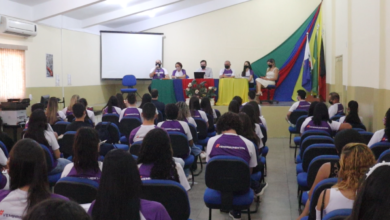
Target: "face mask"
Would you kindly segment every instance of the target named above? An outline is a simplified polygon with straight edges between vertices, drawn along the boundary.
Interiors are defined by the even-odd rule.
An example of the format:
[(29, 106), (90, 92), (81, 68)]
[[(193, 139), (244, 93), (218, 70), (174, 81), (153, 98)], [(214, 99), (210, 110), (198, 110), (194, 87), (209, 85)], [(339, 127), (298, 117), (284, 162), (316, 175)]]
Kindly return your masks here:
[(272, 65), (268, 65), (269, 68), (272, 68)]
[(248, 65), (244, 65), (244, 68), (250, 67)]
[(333, 102), (331, 101), (328, 102), (332, 105), (333, 105)]
[(159, 67), (161, 67), (161, 64), (157, 63), (155, 65)]
[(180, 69), (180, 67), (177, 67), (176, 70), (179, 71)]
[(206, 67), (207, 66), (202, 66), (200, 67), (204, 70)]
[(225, 69), (229, 69), (231, 67), (229, 65), (225, 65)]

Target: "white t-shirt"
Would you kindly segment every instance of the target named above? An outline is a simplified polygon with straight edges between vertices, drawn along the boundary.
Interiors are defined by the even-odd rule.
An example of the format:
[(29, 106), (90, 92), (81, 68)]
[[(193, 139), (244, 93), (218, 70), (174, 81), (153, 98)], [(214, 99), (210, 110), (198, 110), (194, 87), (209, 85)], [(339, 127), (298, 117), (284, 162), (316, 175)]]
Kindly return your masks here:
[(175, 76), (173, 76), (173, 74), (172, 72), (172, 77), (176, 77), (180, 77), (184, 75), (183, 70), (183, 68), (180, 72), (177, 70), (176, 69)]
[(202, 119), (206, 122), (208, 122), (207, 114), (203, 111), (202, 110), (198, 110), (199, 113)]
[(256, 123), (255, 126), (256, 126), (255, 128), (255, 132), (258, 137), (259, 137), (260, 141), (259, 149), (263, 148), (264, 147), (263, 145), (262, 138), (264, 137), (261, 130), (260, 125)]
[(266, 119), (262, 116), (258, 117), (260, 118), (260, 120), (267, 131), (268, 131)]
[(61, 111), (64, 113), (65, 116), (68, 109), (68, 107), (66, 107)]
[(45, 129), (44, 135), (49, 145), (49, 146), (46, 147), (51, 147), (53, 151), (57, 150), (59, 149), (59, 145), (57, 140), (53, 132), (46, 130)]
[[(224, 73), (225, 69), (221, 69), (219, 74), (221, 77)], [(232, 72), (230, 77), (235, 76), (235, 71), (232, 69), (230, 69)]]
[(192, 117), (188, 117), (187, 119), (188, 123), (195, 126), (196, 129), (197, 127), (197, 125), (195, 121)]
[[(257, 166), (257, 162), (256, 151), (255, 147), (253, 143), (247, 139), (237, 134), (226, 133), (224, 134), (218, 135), (211, 138), (209, 140), (207, 144), (207, 148), (206, 155), (207, 153), (206, 160), (207, 162), (211, 159), (210, 156), (211, 153), (214, 145), (218, 140), (218, 139), (223, 138), (223, 135), (231, 135), (238, 136), (246, 145), (250, 156), (249, 167), (252, 168)], [(231, 156), (237, 156), (232, 154)]]
[[(186, 136), (187, 136), (188, 141), (191, 141), (193, 139), (191, 131), (189, 127), (188, 123), (181, 121), (174, 120), (176, 121), (174, 122), (179, 122), (182, 127), (184, 131)], [(173, 122), (172, 120), (165, 120), (167, 121), (159, 122), (157, 125), (157, 127), (161, 127), (162, 125), (166, 123)], [(169, 130), (169, 128), (163, 127), (166, 131), (178, 131), (176, 130)]]
[(7, 170), (3, 170), (2, 173), (2, 174), (7, 180), (7, 182), (3, 189), (5, 190), (9, 190), (10, 180), (10, 178)]
[(130, 132), (129, 143), (132, 144), (139, 141), (143, 141), (144, 138), (149, 131), (155, 129), (156, 126), (154, 125), (142, 125), (132, 130), (131, 134)]
[[(181, 185), (183, 186), (186, 191), (190, 190), (191, 188), (186, 177), (183, 169), (180, 164), (175, 162), (179, 180)], [(138, 164), (138, 169), (141, 165), (143, 164)]]
[[(59, 116), (62, 120), (66, 120), (66, 116), (63, 111), (58, 111), (58, 118)], [(67, 108), (66, 107), (66, 109), (67, 109)]]
[[(342, 116), (339, 120), (340, 123), (344, 123), (344, 122), (346, 118), (346, 116)], [(363, 121), (363, 117), (359, 116), (359, 117), (361, 121), (362, 123)]]
[(142, 114), (142, 109), (141, 108), (133, 107), (128, 107), (120, 111), (119, 123), (121, 121), (124, 116), (124, 114), (127, 108), (136, 108), (139, 112), (141, 120), (142, 121), (143, 121)]
[[(251, 75), (250, 69), (249, 71), (248, 69), (245, 73), (245, 76), (241, 76), (241, 78), (244, 78), (249, 79)], [(250, 83), (254, 83), (254, 77), (252, 77), (252, 81), (251, 79)]]
[(5, 166), (7, 165), (7, 161), (8, 159), (5, 155), (5, 154), (1, 148), (0, 149), (0, 165)]
[(25, 213), (24, 212), (27, 206), (27, 201), (28, 193), (27, 191), (23, 191), (19, 189), (18, 189), (11, 191), (0, 203), (0, 208), (1, 212), (0, 219), (3, 220), (9, 220), (22, 219), (22, 217)]
[(91, 121), (95, 124), (96, 124), (96, 120), (94, 112), (90, 110), (86, 110), (87, 112), (87, 114)]
[(341, 103), (337, 103), (332, 105), (331, 105), (328, 110), (329, 114), (329, 118), (331, 118), (337, 114), (338, 110), (338, 105), (342, 104)]
[[(333, 122), (331, 123), (328, 122), (328, 123), (332, 131), (338, 131), (340, 127), (341, 123), (335, 121), (331, 121)], [(303, 134), (305, 130), (305, 128), (310, 122), (311, 120), (312, 122), (312, 117), (308, 117), (310, 118), (306, 118), (306, 119), (302, 124), (301, 128), (300, 133)]]
[(368, 144), (368, 147), (370, 147), (375, 144), (381, 142), (383, 137), (385, 134), (385, 129), (381, 129), (381, 130), (376, 131), (370, 140)]
[[(61, 175), (61, 178), (66, 177), (67, 177), (69, 173), (72, 169), (74, 167), (74, 163), (70, 163), (65, 166), (63, 171)], [(103, 163), (100, 161), (98, 161), (98, 165), (100, 170), (102, 171)]]

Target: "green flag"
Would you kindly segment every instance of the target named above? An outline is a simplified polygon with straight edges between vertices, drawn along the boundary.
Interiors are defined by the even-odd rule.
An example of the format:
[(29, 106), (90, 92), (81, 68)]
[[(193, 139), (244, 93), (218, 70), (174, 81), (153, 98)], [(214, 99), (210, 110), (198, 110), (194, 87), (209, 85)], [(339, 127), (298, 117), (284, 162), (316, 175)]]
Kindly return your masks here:
[(318, 69), (319, 65), (318, 54), (318, 46), (317, 42), (318, 34), (316, 34), (315, 38), (313, 54), (313, 63), (312, 80), (312, 91), (313, 95), (317, 95), (318, 93)]

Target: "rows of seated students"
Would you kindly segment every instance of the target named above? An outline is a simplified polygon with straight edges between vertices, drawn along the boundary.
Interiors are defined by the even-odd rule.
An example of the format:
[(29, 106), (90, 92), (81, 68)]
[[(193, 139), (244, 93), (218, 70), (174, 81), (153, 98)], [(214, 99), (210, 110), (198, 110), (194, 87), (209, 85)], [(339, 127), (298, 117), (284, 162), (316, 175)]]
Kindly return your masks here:
[[(388, 175), (390, 170), (389, 163), (378, 160), (370, 147), (381, 142), (388, 142), (388, 135), (390, 135), (390, 108), (386, 113), (383, 121), (385, 128), (378, 131), (368, 136), (369, 140), (362, 135), (367, 135), (362, 118), (358, 113), (358, 103), (352, 100), (348, 104), (347, 115), (344, 115), (344, 108), (340, 102), (340, 96), (334, 92), (330, 93), (329, 98), (331, 106), (329, 108), (323, 103), (317, 101), (310, 103), (305, 100), (306, 92), (300, 90), (297, 97), (298, 101), (292, 105), (287, 115), (288, 120), (295, 111), (306, 111), (307, 115), (302, 116), (303, 122), (299, 129), (301, 137), (306, 139), (299, 141), (301, 153), (297, 157), (297, 176), (300, 201), (305, 207), (297, 219), (329, 219), (324, 216), (349, 216), (348, 219), (386, 219), (390, 214), (384, 207), (389, 205), (390, 201), (387, 197), (390, 190), (382, 188), (373, 188), (374, 183), (378, 186), (389, 177), (379, 177), (380, 173)], [(311, 158), (310, 150), (317, 150), (321, 147), (329, 147), (329, 139), (323, 136), (334, 137), (331, 142), (338, 159), (328, 155), (322, 155), (317, 152), (316, 157)], [(307, 157), (311, 160), (306, 162), (309, 166), (306, 171), (302, 170), (302, 163)], [(310, 146), (305, 146), (305, 141), (309, 142), (309, 137), (319, 140), (310, 142)], [(316, 178), (311, 178), (312, 184), (309, 186), (309, 174)], [(314, 164), (320, 160), (320, 167)], [(320, 136), (313, 135), (323, 135), (322, 141)], [(306, 193), (301, 190), (308, 190)], [(387, 194), (383, 196), (382, 192)]]

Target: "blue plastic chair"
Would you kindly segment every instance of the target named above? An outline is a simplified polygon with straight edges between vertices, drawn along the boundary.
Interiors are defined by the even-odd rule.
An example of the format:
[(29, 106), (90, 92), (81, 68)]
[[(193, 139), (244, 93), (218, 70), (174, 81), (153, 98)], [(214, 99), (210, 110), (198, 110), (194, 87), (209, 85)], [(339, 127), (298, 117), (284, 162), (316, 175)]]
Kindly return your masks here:
[(296, 167), (297, 174), (304, 172), (307, 172), (309, 166), (312, 160), (318, 156), (325, 155), (337, 155), (337, 152), (334, 144), (314, 144), (307, 147), (303, 155), (302, 162), (302, 163), (297, 164)]
[(352, 209), (338, 209), (340, 210), (335, 210), (327, 214), (323, 217), (323, 220), (343, 220), (350, 216), (352, 213)]
[(137, 156), (139, 156), (140, 150), (142, 145), (142, 141), (140, 141), (133, 143), (130, 147), (130, 154)]
[[(248, 219), (250, 219), (250, 205), (252, 204), (254, 197), (254, 191), (250, 189), (250, 170), (246, 161), (241, 158), (232, 156), (217, 156), (210, 159), (206, 167), (205, 177), (205, 181), (207, 188), (204, 194), (204, 201), (209, 210), (209, 220), (211, 220), (212, 209), (235, 210), (248, 210)], [(221, 172), (221, 170), (225, 170), (230, 172)]]
[[(132, 130), (140, 126), (142, 123), (140, 119), (136, 117), (124, 117), (120, 122), (119, 129), (122, 136), (120, 140), (122, 142), (120, 143), (124, 143), (128, 144), (129, 143), (128, 139)], [(123, 137), (124, 135), (124, 139)]]
[(61, 153), (63, 153), (65, 158), (66, 158), (73, 155), (73, 146), (76, 133), (76, 131), (68, 131), (63, 134), (63, 138), (58, 141), (60, 148)]
[(314, 135), (306, 138), (302, 142), (300, 146), (300, 150), (299, 154), (296, 158), (296, 163), (300, 163), (302, 162), (303, 154), (308, 147), (313, 144), (334, 144), (334, 139), (328, 136), (318, 135)]
[(55, 160), (50, 150), (45, 145), (41, 144), (40, 145), (45, 153), (46, 160), (48, 169), (48, 181), (50, 185), (50, 186), (54, 186), (56, 183), (61, 177), (62, 172), (60, 172), (56, 174), (50, 174), (50, 170), (51, 171), (55, 168), (53, 167), (54, 163), (54, 159)]
[(390, 162), (390, 149), (388, 150), (384, 150), (386, 151), (382, 152), (377, 161), (378, 161), (378, 163), (382, 162), (383, 161)]
[(137, 84), (137, 81), (134, 75), (125, 75), (122, 80), (122, 84), (123, 86), (127, 86), (129, 88), (121, 89), (121, 92), (122, 94), (127, 93), (137, 93), (137, 89), (136, 88), (132, 88)]
[(367, 145), (370, 141), (373, 135), (373, 133), (371, 132), (363, 131), (359, 131), (359, 132), (363, 137), (365, 142), (363, 142)]
[(374, 155), (376, 159), (379, 159), (386, 150), (387, 152), (390, 148), (390, 142), (379, 142), (377, 143), (376, 143), (370, 147), (370, 148)]
[(305, 131), (302, 135), (303, 136), (297, 137), (294, 138), (294, 142), (296, 146), (299, 146), (304, 139), (309, 136), (316, 135), (329, 136), (330, 138), (330, 134), (328, 132), (320, 130), (307, 130), (309, 131)]
[(158, 202), (162, 204), (165, 208), (172, 219), (181, 219), (185, 220), (189, 218), (190, 214), (190, 205), (187, 193), (181, 184), (175, 181), (167, 180), (144, 180), (142, 185), (141, 196), (142, 199)]
[(300, 134), (300, 130), (303, 123), (306, 120), (307, 116), (308, 115), (303, 115), (299, 117), (296, 122), (295, 127), (291, 126), (290, 125), (288, 129), (290, 134), (289, 144), (290, 148), (294, 148), (297, 149), (297, 146), (291, 146), (292, 133), (293, 134)]
[(211, 138), (209, 137), (208, 136), (208, 131), (207, 133), (208, 128), (206, 122), (202, 119), (198, 118), (194, 118), (195, 122), (197, 123), (198, 139), (198, 144), (204, 146), (206, 146), (208, 141)]
[(119, 116), (118, 114), (110, 113), (106, 113), (108, 114), (104, 114), (102, 117), (102, 122), (109, 122), (113, 123), (119, 127)]
[(70, 122), (63, 121), (59, 121), (55, 123), (52, 127), (55, 132), (57, 132), (58, 136), (59, 136), (65, 133), (66, 132), (66, 128), (68, 124), (69, 126)]
[(55, 184), (54, 189), (54, 193), (57, 194), (64, 196), (80, 204), (83, 204), (90, 203), (96, 199), (96, 196), (99, 185), (98, 183), (92, 180), (86, 178), (70, 177), (63, 177), (65, 178), (62, 178)]
[[(112, 143), (113, 144), (115, 148), (122, 149), (127, 151), (129, 148), (129, 146), (125, 144), (118, 144), (118, 143), (120, 139), (120, 133), (118, 128), (116, 124), (115, 123), (107, 122), (101, 122), (97, 124), (95, 128), (98, 132), (102, 125), (103, 126), (107, 126), (108, 124), (108, 131), (110, 136), (110, 140), (106, 142), (108, 143)], [(101, 140), (105, 139), (103, 138), (105, 137), (100, 137)]]

